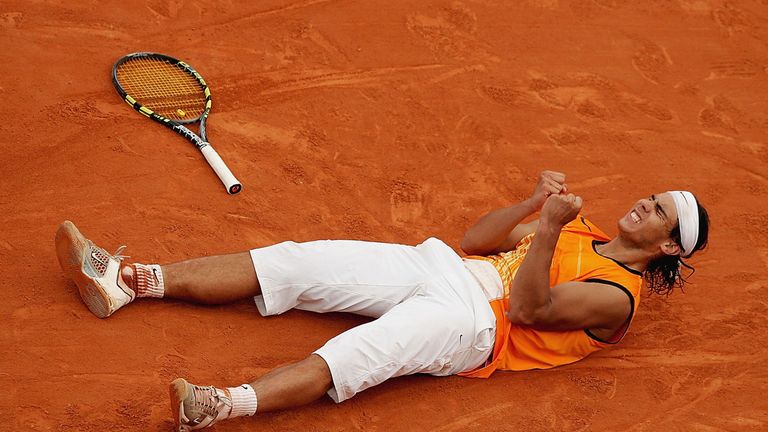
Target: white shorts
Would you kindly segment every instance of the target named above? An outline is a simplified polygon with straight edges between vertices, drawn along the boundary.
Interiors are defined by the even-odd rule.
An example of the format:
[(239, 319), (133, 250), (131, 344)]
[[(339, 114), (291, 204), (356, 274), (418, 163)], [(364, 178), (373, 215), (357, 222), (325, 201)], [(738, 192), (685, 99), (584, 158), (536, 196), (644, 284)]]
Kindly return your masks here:
[(454, 251), (438, 239), (431, 238), (416, 247), (411, 246), (355, 241), (317, 241), (306, 243), (287, 242), (250, 251), (262, 292), (254, 301), (262, 315), (277, 315), (293, 308), (317, 312), (349, 312), (378, 318), (347, 331), (329, 341), (315, 352), (329, 365), (334, 385), (328, 393), (334, 401), (341, 402), (368, 388), (398, 376), (421, 373), (443, 376), (471, 370), (483, 364), (492, 353), (495, 334), (495, 317), (481, 288)]

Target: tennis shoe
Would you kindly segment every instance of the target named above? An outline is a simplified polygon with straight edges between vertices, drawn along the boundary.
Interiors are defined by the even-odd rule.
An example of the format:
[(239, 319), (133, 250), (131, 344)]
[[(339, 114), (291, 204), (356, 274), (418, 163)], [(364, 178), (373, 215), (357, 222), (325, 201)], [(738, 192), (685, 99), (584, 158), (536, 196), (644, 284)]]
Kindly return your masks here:
[(178, 378), (170, 384), (170, 392), (171, 406), (175, 423), (176, 431), (185, 432), (206, 428), (211, 426), (220, 420), (226, 419), (232, 411), (232, 400), (225, 391), (211, 386), (199, 386), (191, 384), (182, 378)]
[(74, 224), (69, 221), (64, 221), (58, 228), (55, 239), (56, 250), (59, 262), (63, 271), (77, 285), (81, 298), (90, 311), (100, 318), (106, 318), (122, 307), (135, 299), (136, 293), (123, 282), (120, 276), (121, 261), (126, 257), (121, 254), (125, 247), (121, 246), (114, 254), (110, 254), (83, 236)]

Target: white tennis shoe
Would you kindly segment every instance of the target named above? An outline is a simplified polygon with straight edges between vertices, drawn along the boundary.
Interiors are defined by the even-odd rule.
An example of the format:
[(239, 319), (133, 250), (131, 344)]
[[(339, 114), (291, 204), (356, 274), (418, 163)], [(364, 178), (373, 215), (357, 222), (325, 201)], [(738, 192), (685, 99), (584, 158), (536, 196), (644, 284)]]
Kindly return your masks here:
[(177, 432), (186, 432), (206, 428), (211, 426), (220, 420), (226, 419), (232, 411), (232, 401), (225, 391), (211, 386), (204, 387), (191, 384), (182, 378), (178, 378), (170, 384), (170, 392), (171, 406)]
[(72, 222), (64, 221), (58, 228), (55, 239), (56, 249), (59, 262), (66, 275), (74, 281), (78, 288), (81, 298), (90, 311), (100, 318), (106, 318), (122, 307), (135, 299), (136, 295), (122, 280), (120, 276), (120, 265), (125, 256), (120, 255), (125, 247), (120, 247), (114, 254), (110, 254), (95, 245), (83, 236)]

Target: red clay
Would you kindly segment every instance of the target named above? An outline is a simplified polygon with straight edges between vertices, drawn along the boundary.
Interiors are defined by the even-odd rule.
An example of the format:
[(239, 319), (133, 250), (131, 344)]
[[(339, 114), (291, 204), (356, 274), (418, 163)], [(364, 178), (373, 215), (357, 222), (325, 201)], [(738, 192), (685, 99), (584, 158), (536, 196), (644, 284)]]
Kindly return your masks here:
[[(139, 301), (104, 321), (91, 316), (57, 266), (52, 237), (59, 222), (70, 218), (97, 243), (110, 249), (126, 243), (134, 260), (162, 263), (202, 255), (239, 251), (288, 239), (353, 238), (414, 244), (435, 235), (456, 248), (465, 229), (487, 210), (518, 200), (531, 192), (537, 172), (546, 168), (567, 172), (571, 190), (585, 197), (585, 213), (608, 232), (615, 232), (615, 221), (637, 198), (668, 189), (692, 189), (711, 212), (711, 249), (691, 261), (697, 270), (688, 289), (667, 299), (646, 297), (624, 343), (576, 364), (547, 371), (500, 373), (488, 380), (418, 376), (394, 380), (336, 406), (328, 398), (300, 410), (231, 421), (215, 428), (222, 431), (269, 430), (528, 430), (765, 430), (768, 426), (766, 355), (768, 276), (768, 5), (765, 0), (723, 1), (680, 0), (632, 2), (601, 0), (370, 2), (325, 1), (191, 2), (174, 1), (49, 3), (7, 0), (0, 7), (0, 113), (3, 117), (0, 261), (3, 267), (0, 308), (5, 324), (0, 331), (0, 404), (8, 430), (69, 431), (170, 430), (167, 384), (178, 375), (197, 383), (237, 384), (310, 353), (332, 336), (365, 320), (361, 317), (294, 312), (264, 320), (250, 302), (226, 307), (200, 307), (171, 302)], [(191, 63), (210, 83), (214, 101), (208, 136), (245, 187), (239, 196), (228, 196), (197, 150), (176, 135), (133, 112), (115, 93), (109, 76), (112, 63), (125, 53), (142, 50), (168, 53)]]

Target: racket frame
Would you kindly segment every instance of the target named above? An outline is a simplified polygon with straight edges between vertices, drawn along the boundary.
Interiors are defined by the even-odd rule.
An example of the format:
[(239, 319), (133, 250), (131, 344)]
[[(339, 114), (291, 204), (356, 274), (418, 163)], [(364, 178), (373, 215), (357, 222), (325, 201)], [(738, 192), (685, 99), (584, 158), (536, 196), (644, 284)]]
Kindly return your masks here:
[[(180, 60), (164, 54), (149, 52), (136, 52), (124, 56), (116, 61), (112, 69), (112, 80), (115, 88), (126, 103), (139, 113), (167, 127), (185, 138), (201, 151), (208, 162), (224, 184), (229, 194), (237, 194), (242, 190), (242, 186), (207, 140), (206, 122), (212, 106), (210, 89), (200, 74), (188, 64)], [(143, 105), (124, 90), (117, 77), (119, 66), (128, 61), (142, 58), (154, 58), (164, 60), (195, 78), (201, 86), (205, 97), (205, 103), (203, 111), (198, 117), (182, 120), (173, 120), (159, 114), (148, 107)], [(184, 125), (194, 123), (200, 122), (198, 135)]]

